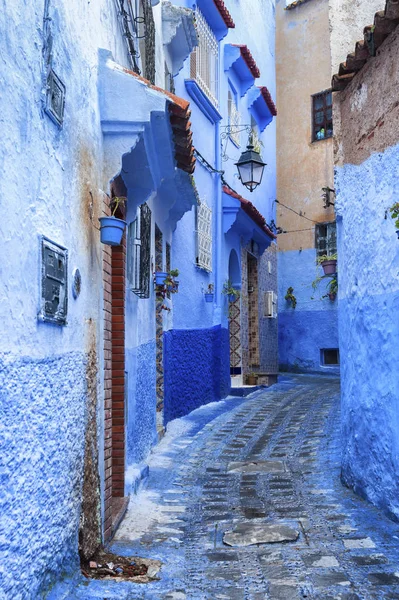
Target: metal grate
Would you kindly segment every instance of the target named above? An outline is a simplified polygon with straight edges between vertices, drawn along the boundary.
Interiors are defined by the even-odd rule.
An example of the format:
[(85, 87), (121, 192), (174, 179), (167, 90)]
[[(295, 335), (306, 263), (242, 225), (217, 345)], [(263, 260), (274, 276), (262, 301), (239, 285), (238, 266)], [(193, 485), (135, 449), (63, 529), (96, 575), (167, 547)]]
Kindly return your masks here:
[(151, 211), (146, 203), (140, 207), (138, 217), (129, 225), (128, 230), (127, 265), (127, 277), (131, 290), (141, 298), (150, 298), (150, 292), (151, 242)]
[(196, 21), (196, 26), (199, 43), (192, 53), (190, 59), (190, 77), (196, 81), (203, 91), (215, 106), (218, 107), (217, 93), (218, 87), (218, 41), (200, 10), (197, 8), (195, 13)]
[(197, 256), (196, 263), (198, 267), (210, 272), (212, 271), (212, 209), (208, 207), (206, 203), (200, 202), (197, 206), (196, 218), (197, 224)]

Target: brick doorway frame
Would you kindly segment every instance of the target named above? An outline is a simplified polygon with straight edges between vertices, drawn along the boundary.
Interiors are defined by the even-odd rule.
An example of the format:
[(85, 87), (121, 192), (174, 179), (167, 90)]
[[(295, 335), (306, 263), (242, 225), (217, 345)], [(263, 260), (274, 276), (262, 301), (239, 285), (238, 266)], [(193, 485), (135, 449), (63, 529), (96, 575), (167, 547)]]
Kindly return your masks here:
[[(124, 234), (121, 245), (112, 247), (104, 245), (103, 250), (104, 321), (104, 522), (103, 526), (105, 542), (110, 540), (115, 532), (127, 508), (128, 499), (124, 497), (125, 479), (125, 390), (126, 386), (125, 367), (125, 304), (126, 282), (126, 235)], [(127, 191), (119, 176), (111, 185), (111, 196), (127, 196)], [(126, 207), (119, 207), (115, 214), (116, 218), (126, 218)], [(110, 215), (109, 199), (105, 199), (103, 207), (104, 214)]]

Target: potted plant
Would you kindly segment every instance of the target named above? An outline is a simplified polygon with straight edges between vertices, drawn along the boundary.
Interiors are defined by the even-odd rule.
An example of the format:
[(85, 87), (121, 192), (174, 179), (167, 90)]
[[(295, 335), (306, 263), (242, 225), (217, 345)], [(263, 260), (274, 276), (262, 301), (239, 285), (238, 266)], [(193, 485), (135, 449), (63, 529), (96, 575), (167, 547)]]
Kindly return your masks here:
[(107, 217), (99, 217), (100, 225), (100, 238), (102, 243), (112, 246), (120, 245), (127, 222), (124, 220), (115, 217), (116, 210), (125, 204), (126, 198), (122, 197), (115, 197), (111, 199), (113, 207), (111, 216)]
[(285, 296), (285, 300), (288, 302), (291, 302), (292, 308), (295, 309), (297, 304), (297, 300), (294, 294), (293, 295), (294, 290), (293, 287), (289, 287)]
[(159, 295), (162, 295), (164, 298), (166, 293), (177, 293), (178, 291), (179, 281), (175, 279), (179, 274), (179, 271), (176, 269), (166, 272), (156, 271), (154, 275), (154, 279), (158, 296)]
[(179, 274), (179, 270), (177, 269), (173, 269), (168, 272), (166, 277), (164, 281), (164, 284), (168, 293), (176, 293), (178, 292), (179, 282), (176, 278)]
[(212, 303), (214, 299), (214, 286), (212, 283), (208, 285), (207, 290), (204, 294), (205, 298), (205, 302), (210, 303)]
[(395, 221), (396, 233), (399, 240), (399, 202), (395, 202), (389, 209), (391, 216)]
[[(338, 281), (337, 276), (335, 273), (327, 285), (326, 292), (325, 294), (321, 296), (321, 299), (328, 298), (332, 301), (335, 301), (338, 291)], [(315, 280), (312, 283), (312, 287), (315, 293), (316, 289), (317, 291), (318, 286), (322, 280), (326, 279), (331, 277), (331, 275), (317, 276)], [(312, 296), (311, 299), (314, 300), (314, 296)]]
[(247, 378), (247, 385), (257, 385), (257, 375), (253, 372), (252, 372), (248, 374), (246, 380)]
[(332, 302), (335, 301), (338, 291), (338, 281), (336, 276), (334, 276), (329, 283), (327, 287), (327, 293), (321, 297), (324, 298), (328, 297)]
[(230, 280), (227, 280), (224, 284), (223, 288), (222, 293), (227, 296), (230, 303), (232, 303), (240, 297), (240, 291), (234, 287), (233, 286)]
[(321, 265), (323, 269), (325, 275), (334, 275), (337, 271), (337, 253), (332, 255), (323, 255), (318, 257), (316, 261), (317, 265)]
[(157, 271), (154, 274), (154, 278), (156, 286), (163, 286), (168, 275), (168, 273), (167, 272)]

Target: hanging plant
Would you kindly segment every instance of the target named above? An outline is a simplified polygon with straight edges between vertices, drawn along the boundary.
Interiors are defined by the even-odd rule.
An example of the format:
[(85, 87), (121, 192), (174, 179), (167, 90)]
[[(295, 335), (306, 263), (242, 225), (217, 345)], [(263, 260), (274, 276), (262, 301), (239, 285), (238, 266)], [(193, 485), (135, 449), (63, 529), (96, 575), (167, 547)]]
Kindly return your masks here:
[(234, 287), (233, 286), (231, 281), (227, 280), (224, 284), (222, 292), (223, 295), (227, 296), (230, 303), (232, 303), (240, 297), (240, 291)]
[(295, 309), (297, 304), (297, 300), (294, 294), (293, 293), (294, 289), (293, 287), (289, 287), (285, 296), (285, 300), (288, 302), (291, 302), (292, 308)]
[(102, 243), (113, 246), (120, 245), (127, 222), (122, 219), (116, 218), (115, 214), (118, 208), (125, 205), (126, 197), (115, 197), (111, 199), (112, 212), (110, 217), (99, 217), (100, 225), (100, 238)]
[(337, 254), (333, 254), (331, 255), (323, 255), (317, 258), (316, 263), (317, 265), (321, 265), (323, 269), (325, 275), (334, 275), (337, 270)]
[(391, 218), (394, 219), (394, 223), (396, 228), (397, 237), (399, 238), (399, 202), (395, 202), (389, 209), (389, 210), (391, 214)]
[(161, 272), (159, 271), (154, 274), (154, 277), (156, 289), (156, 294), (158, 298), (165, 298), (167, 294), (173, 294), (178, 293), (179, 282), (176, 278), (179, 274), (179, 269), (174, 269), (167, 272)]

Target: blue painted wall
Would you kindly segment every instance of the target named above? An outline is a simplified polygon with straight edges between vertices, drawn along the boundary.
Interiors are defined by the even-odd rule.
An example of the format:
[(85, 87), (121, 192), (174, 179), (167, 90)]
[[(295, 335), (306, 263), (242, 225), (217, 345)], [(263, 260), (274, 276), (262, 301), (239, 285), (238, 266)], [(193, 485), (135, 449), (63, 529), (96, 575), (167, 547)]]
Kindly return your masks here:
[(39, 591), (47, 587), (52, 579), (78, 566), (77, 549), (84, 448), (86, 397), (85, 380), (85, 356), (78, 352), (70, 352), (63, 355), (37, 359), (8, 353), (0, 353), (0, 435), (1, 443), (0, 496), (1, 525), (0, 596), (4, 598), (39, 598)]
[(219, 400), (228, 394), (230, 387), (229, 349), (229, 331), (219, 326), (210, 329), (190, 330), (173, 330), (164, 334), (165, 391), (165, 422), (185, 415), (203, 404)]
[(128, 374), (128, 396), (126, 422), (127, 422), (126, 431), (127, 450), (126, 457), (127, 465), (141, 462), (147, 455), (157, 439), (156, 424), (156, 373), (155, 354), (156, 350), (155, 339), (145, 344), (141, 345), (137, 348), (126, 351), (126, 362), (129, 367)]
[(399, 244), (392, 219), (386, 216), (386, 211), (397, 199), (397, 175), (399, 171), (399, 145), (380, 154), (375, 154), (359, 166), (348, 165), (337, 168), (336, 176), (338, 227), (338, 247), (341, 260), (339, 316), (341, 359), (343, 452), (342, 477), (345, 483), (392, 516), (399, 518), (399, 379), (397, 375), (399, 360)]
[[(279, 279), (279, 314), (278, 318), (279, 334), (279, 359), (281, 368), (287, 370), (324, 372), (328, 373), (340, 371), (338, 367), (322, 366), (321, 349), (338, 349), (338, 313), (337, 309), (338, 299), (332, 302), (328, 299), (320, 299), (326, 292), (327, 278), (321, 281), (315, 292), (312, 287), (312, 282), (318, 275), (322, 275), (322, 268), (316, 266), (316, 249), (308, 249), (301, 251), (294, 251), (279, 252), (278, 257)], [(298, 306), (294, 309), (285, 299), (288, 287), (293, 287)]]

